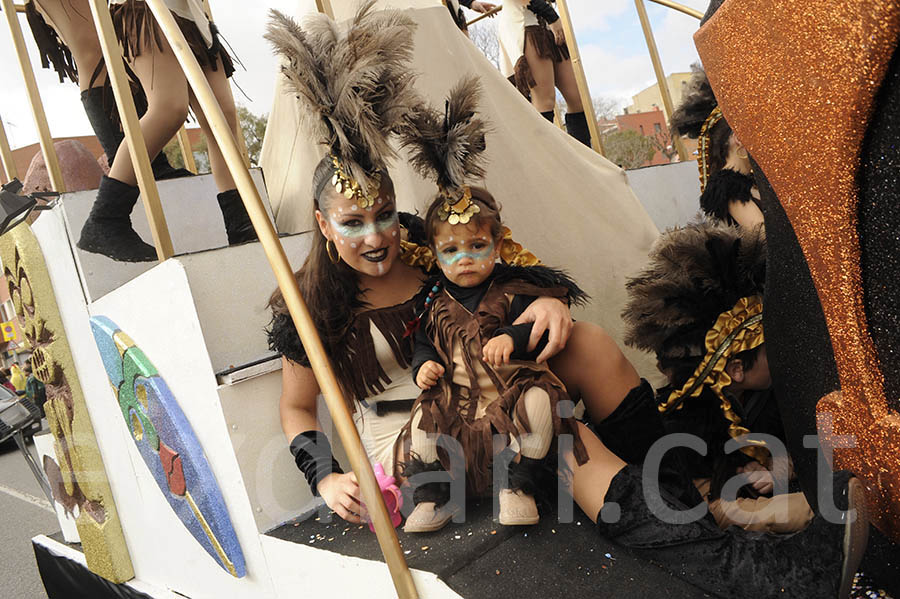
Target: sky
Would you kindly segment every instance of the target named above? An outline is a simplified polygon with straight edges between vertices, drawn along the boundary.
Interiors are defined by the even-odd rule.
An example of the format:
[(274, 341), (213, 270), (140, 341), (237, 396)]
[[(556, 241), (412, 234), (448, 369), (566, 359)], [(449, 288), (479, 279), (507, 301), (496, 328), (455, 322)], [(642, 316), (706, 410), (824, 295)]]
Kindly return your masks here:
[[(631, 96), (656, 81), (633, 0), (569, 0), (569, 8), (588, 82), (592, 95), (618, 100), (620, 107), (629, 104)], [(234, 78), (239, 89), (234, 90), (236, 101), (259, 115), (268, 113), (272, 105), (276, 67), (269, 46), (263, 38), (268, 9), (275, 8), (292, 15), (311, 4), (310, 0), (262, 0), (255, 2), (235, 0), (211, 0), (212, 10), (217, 25), (247, 70), (238, 69)], [(4, 16), (0, 32), (0, 113), (11, 147), (16, 148), (37, 142), (37, 132)], [(91, 134), (91, 129), (81, 107), (77, 86), (69, 82), (60, 84), (53, 70), (41, 69), (32, 37), (23, 14), (20, 21), (53, 137), (64, 137)], [(689, 70), (690, 64), (698, 60), (691, 37), (699, 25), (696, 19), (647, 1), (647, 9), (666, 74)], [(704, 12), (708, 0), (681, 0), (683, 4)]]

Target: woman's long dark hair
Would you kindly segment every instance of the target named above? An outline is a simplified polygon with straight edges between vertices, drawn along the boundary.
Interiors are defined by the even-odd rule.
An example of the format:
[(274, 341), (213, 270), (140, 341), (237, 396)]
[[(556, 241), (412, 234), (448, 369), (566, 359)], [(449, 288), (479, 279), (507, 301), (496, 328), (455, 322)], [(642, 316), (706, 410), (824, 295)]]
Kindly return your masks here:
[[(364, 305), (360, 298), (359, 280), (356, 272), (342, 261), (335, 265), (328, 256), (325, 237), (315, 230), (310, 251), (303, 265), (294, 275), (329, 357), (334, 362), (334, 353), (350, 330), (355, 311)], [(325, 155), (315, 168), (312, 184), (314, 210), (327, 210), (327, 192), (332, 188), (327, 184), (334, 173), (330, 157)], [(282, 292), (277, 288), (270, 297), (268, 305), (275, 317), (289, 313)], [(383, 180), (388, 173), (382, 173)]]

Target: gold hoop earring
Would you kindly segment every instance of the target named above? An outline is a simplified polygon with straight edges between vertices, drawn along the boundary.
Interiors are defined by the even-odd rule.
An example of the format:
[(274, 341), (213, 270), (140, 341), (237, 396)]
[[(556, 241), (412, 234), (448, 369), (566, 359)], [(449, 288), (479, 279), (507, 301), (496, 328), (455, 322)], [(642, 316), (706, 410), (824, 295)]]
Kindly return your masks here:
[(741, 159), (748, 159), (749, 157), (748, 151), (747, 151), (745, 147), (742, 146), (736, 150), (737, 156)]
[[(333, 264), (337, 264), (340, 262), (341, 258), (336, 248), (336, 246), (330, 238), (326, 242), (326, 252), (330, 260)], [(334, 248), (333, 253), (332, 252), (332, 247)]]

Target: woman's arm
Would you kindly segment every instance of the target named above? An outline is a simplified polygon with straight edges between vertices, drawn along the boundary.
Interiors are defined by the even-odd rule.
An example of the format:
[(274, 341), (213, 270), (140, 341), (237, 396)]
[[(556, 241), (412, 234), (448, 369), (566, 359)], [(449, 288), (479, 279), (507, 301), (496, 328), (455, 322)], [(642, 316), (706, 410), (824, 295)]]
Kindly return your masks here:
[[(302, 446), (308, 449), (314, 449), (307, 440), (313, 440), (309, 433), (313, 431), (321, 431), (317, 418), (317, 397), (319, 393), (319, 386), (312, 370), (282, 357), (282, 391), (279, 407), (283, 432), (294, 450)], [(314, 491), (321, 496), (330, 509), (334, 510), (341, 518), (354, 523), (361, 523), (366, 515), (364, 508), (361, 504), (358, 484), (354, 473), (332, 472), (319, 480)], [(295, 457), (299, 467), (302, 462), (307, 469), (316, 467), (317, 459), (324, 456), (311, 455), (308, 450), (305, 455)]]
[(734, 200), (729, 202), (728, 209), (730, 216), (737, 222), (739, 226), (746, 229), (750, 229), (764, 223), (764, 218), (762, 212), (755, 202), (751, 201), (746, 201)]
[(533, 351), (546, 331), (549, 331), (549, 339), (542, 352), (536, 358), (536, 362), (543, 362), (560, 351), (565, 347), (574, 326), (568, 306), (560, 299), (548, 297), (539, 297), (529, 305), (513, 324), (534, 323), (532, 329), (528, 347), (528, 351)]

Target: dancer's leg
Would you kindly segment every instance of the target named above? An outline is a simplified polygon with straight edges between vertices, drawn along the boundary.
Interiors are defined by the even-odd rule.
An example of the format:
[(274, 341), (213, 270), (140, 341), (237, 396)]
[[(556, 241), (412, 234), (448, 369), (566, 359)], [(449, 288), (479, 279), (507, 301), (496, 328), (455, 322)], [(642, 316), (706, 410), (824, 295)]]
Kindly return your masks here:
[(553, 60), (540, 57), (530, 38), (526, 37), (524, 55), (536, 85), (530, 89), (532, 103), (538, 111), (543, 113), (554, 110), (555, 105), (555, 90)]
[[(40, 12), (47, 16), (55, 27), (59, 36), (69, 49), (78, 69), (80, 91), (89, 89), (91, 76), (95, 67), (102, 59), (102, 53), (94, 25), (90, 7), (87, 0), (61, 0), (57, 1), (43, 0), (35, 0)], [(106, 77), (104, 67), (94, 85), (102, 84)]]
[[(148, 47), (142, 47), (139, 55), (135, 57), (132, 67), (146, 93), (148, 105), (147, 111), (140, 120), (141, 128), (149, 157), (155, 157), (177, 132), (187, 117), (189, 99), (187, 82), (171, 48), (165, 38), (161, 37), (163, 48), (159, 50), (151, 40)], [(110, 169), (110, 177), (131, 185), (136, 185), (136, 175), (124, 140)]]
[(566, 100), (567, 110), (565, 119), (567, 132), (585, 145), (590, 146), (591, 139), (586, 116), (574, 73), (572, 64), (570, 60), (554, 63), (556, 84)]
[[(211, 132), (211, 128), (205, 115), (199, 105), (192, 91), (190, 97), (190, 105), (207, 140), (210, 164), (211, 170), (219, 192), (235, 189), (235, 184), (226, 164), (220, 148)], [(229, 88), (229, 84), (220, 61), (215, 70), (208, 66), (204, 67), (204, 72), (216, 99), (225, 117), (232, 135), (236, 135), (237, 127), (237, 112)]]

